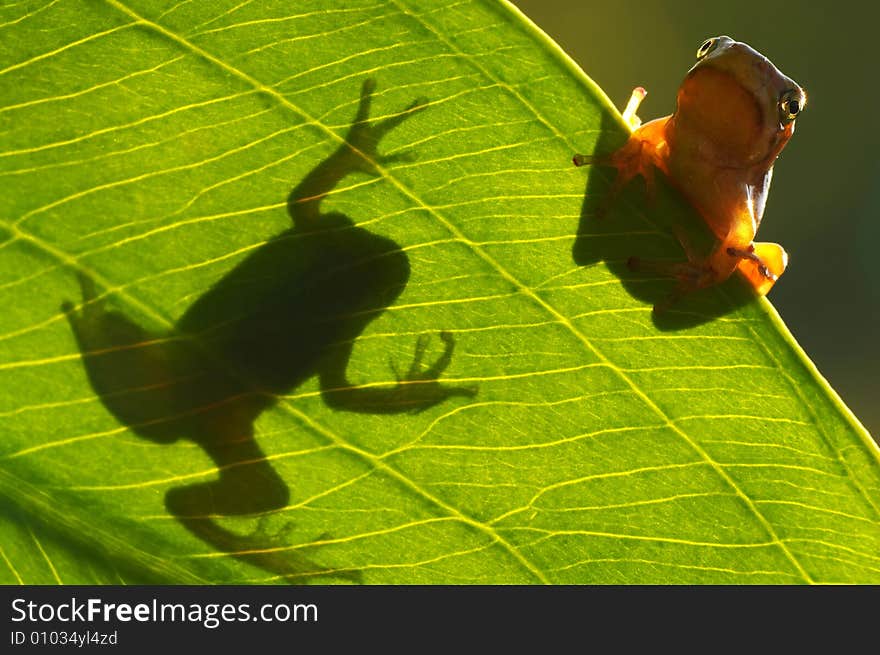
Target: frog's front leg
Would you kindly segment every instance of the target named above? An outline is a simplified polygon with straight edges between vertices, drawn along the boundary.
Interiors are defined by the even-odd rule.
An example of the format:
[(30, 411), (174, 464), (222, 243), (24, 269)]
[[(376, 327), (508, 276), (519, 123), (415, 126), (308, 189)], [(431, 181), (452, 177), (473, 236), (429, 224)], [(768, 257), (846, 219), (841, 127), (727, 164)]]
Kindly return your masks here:
[(572, 160), (576, 167), (589, 164), (616, 168), (617, 172), (608, 190), (595, 212), (596, 218), (602, 218), (607, 214), (622, 191), (635, 177), (640, 176), (644, 179), (649, 203), (654, 205), (656, 194), (655, 169), (650, 157), (646, 155), (646, 143), (634, 135), (622, 148), (610, 155), (575, 155)]
[(376, 175), (380, 174), (379, 167), (398, 161), (410, 159), (406, 153), (383, 155), (378, 152), (378, 145), (386, 134), (425, 107), (428, 101), (424, 98), (416, 98), (407, 108), (379, 122), (371, 121), (369, 117), (371, 109), (372, 95), (375, 90), (375, 80), (369, 79), (363, 82), (359, 106), (355, 119), (346, 137), (347, 144), (359, 154), (355, 160), (354, 167), (369, 174)]
[(597, 216), (602, 217), (607, 212), (624, 187), (635, 177), (641, 176), (645, 181), (649, 202), (653, 204), (656, 196), (655, 168), (665, 171), (665, 160), (668, 148), (666, 142), (665, 133), (668, 117), (657, 119), (643, 125), (636, 114), (637, 108), (646, 94), (645, 88), (637, 87), (634, 91), (627, 106), (622, 115), (623, 120), (633, 131), (626, 143), (613, 153), (602, 155), (575, 154), (572, 159), (575, 166), (594, 165), (617, 168), (617, 174), (606, 196), (596, 212)]

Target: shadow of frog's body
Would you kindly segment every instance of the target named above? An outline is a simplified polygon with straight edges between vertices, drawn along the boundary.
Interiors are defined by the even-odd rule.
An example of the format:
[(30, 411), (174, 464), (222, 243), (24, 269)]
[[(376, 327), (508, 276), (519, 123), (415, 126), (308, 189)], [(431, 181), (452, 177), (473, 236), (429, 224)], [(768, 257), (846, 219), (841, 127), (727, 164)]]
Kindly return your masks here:
[(64, 307), (79, 343), (91, 382), (107, 408), (138, 435), (159, 443), (172, 443), (183, 436), (203, 448), (217, 466), (219, 479), (171, 489), (166, 495), (166, 508), (193, 533), (216, 548), (291, 580), (326, 574), (360, 580), (359, 571), (322, 568), (260, 529), (245, 536), (222, 527), (215, 519), (226, 516), (262, 515), (288, 506), (288, 486), (266, 459), (254, 438), (254, 422), (268, 407), (312, 376), (318, 375), (323, 399), (331, 407), (348, 411), (389, 414), (424, 410), (453, 395), (473, 396), (474, 389), (441, 385), (437, 380), (451, 360), (454, 343), (450, 334), (441, 332), (446, 351), (426, 369), (420, 364), (426, 337), (419, 338), (410, 372), (392, 388), (358, 387), (348, 382), (346, 371), (355, 341), (370, 322), (397, 299), (411, 274), (407, 256), (394, 241), (368, 232), (340, 213), (320, 214), (320, 201), (352, 171), (377, 172), (377, 145), (384, 134), (418, 109), (420, 103), (376, 125), (368, 122), (372, 82), (364, 84), (358, 113), (344, 144), (312, 170), (290, 194), (287, 206), (295, 227), (270, 239), (190, 306), (170, 335), (151, 335), (122, 314), (106, 309), (89, 278), (80, 277), (84, 303), (78, 312), (67, 302)]

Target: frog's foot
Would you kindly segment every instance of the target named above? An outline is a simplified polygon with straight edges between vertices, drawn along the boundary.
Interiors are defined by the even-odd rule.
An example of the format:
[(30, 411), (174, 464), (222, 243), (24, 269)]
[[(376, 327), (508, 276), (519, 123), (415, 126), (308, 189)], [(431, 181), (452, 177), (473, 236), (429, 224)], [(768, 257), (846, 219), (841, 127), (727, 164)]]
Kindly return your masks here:
[(257, 541), (276, 546), (281, 546), (288, 545), (290, 540), (289, 537), (295, 526), (295, 522), (288, 520), (284, 520), (280, 526), (273, 529), (269, 526), (271, 515), (264, 514), (258, 517), (256, 526), (254, 530), (251, 534), (251, 538)]
[(390, 131), (426, 106), (428, 100), (424, 98), (418, 98), (404, 110), (379, 122), (371, 123), (369, 117), (371, 106), (372, 95), (375, 89), (375, 80), (368, 79), (363, 83), (359, 107), (355, 120), (346, 138), (351, 147), (360, 153), (356, 167), (364, 172), (378, 176), (380, 167), (398, 161), (407, 161), (412, 159), (408, 153), (397, 153), (389, 155), (380, 155), (377, 150), (379, 142)]
[[(317, 577), (332, 577), (345, 579), (358, 584), (362, 584), (362, 572), (356, 569), (332, 569), (319, 565), (295, 551), (290, 535), (296, 524), (292, 521), (284, 520), (280, 528), (270, 529), (268, 525), (270, 516), (264, 514), (258, 518), (256, 529), (248, 538), (252, 546), (266, 551), (261, 562), (262, 566), (281, 572), (285, 578), (292, 582), (302, 581)], [(315, 538), (296, 548), (318, 548), (334, 538), (330, 532), (323, 532)], [(270, 554), (275, 551), (274, 557)]]
[(633, 130), (637, 129), (641, 124), (641, 120), (636, 113), (641, 103), (647, 95), (647, 91), (643, 87), (639, 86), (634, 89), (628, 102), (622, 114), (623, 121)]
[(782, 247), (774, 243), (757, 243), (750, 245), (746, 248), (727, 248), (727, 254), (738, 259), (737, 268), (759, 295), (766, 295), (784, 271), (788, 262), (788, 255)]
[(628, 268), (633, 271), (651, 273), (678, 280), (678, 284), (666, 297), (654, 305), (654, 312), (659, 314), (664, 312), (687, 294), (715, 283), (717, 279), (717, 275), (713, 269), (706, 264), (690, 262), (671, 262), (648, 260), (635, 257), (630, 257), (627, 262)]
[(429, 339), (428, 335), (423, 334), (418, 336), (411, 365), (403, 379), (398, 376), (398, 382), (404, 381), (408, 382), (429, 381), (436, 380), (449, 365), (454, 349), (454, 339), (449, 332), (441, 331), (440, 336), (444, 343), (444, 352), (431, 366), (425, 369), (422, 363)]
[[(282, 547), (291, 545), (291, 535), (296, 527), (296, 523), (290, 520), (284, 519), (279, 527), (270, 527), (271, 518), (278, 513), (264, 514), (259, 516), (254, 530), (250, 536), (254, 541), (277, 547)], [(322, 542), (325, 542), (333, 539), (333, 535), (329, 532), (322, 532), (315, 538), (308, 543), (309, 546), (315, 546)]]
[(727, 254), (732, 257), (750, 262), (754, 269), (761, 278), (774, 281), (779, 277), (773, 274), (760, 257), (756, 254), (754, 245), (752, 244), (746, 249), (742, 249), (731, 247), (726, 249)]
[(313, 541), (300, 545), (291, 543), (289, 534), (293, 524), (287, 520), (279, 529), (272, 531), (267, 527), (268, 515), (259, 517), (256, 529), (247, 535), (229, 530), (212, 518), (205, 516), (177, 516), (178, 520), (195, 535), (215, 548), (250, 564), (261, 568), (292, 583), (309, 582), (317, 578), (329, 577), (345, 579), (354, 583), (362, 583), (362, 574), (358, 569), (329, 568), (315, 562), (299, 551), (311, 548), (320, 548), (328, 538), (326, 534)]
[(701, 288), (710, 285), (716, 276), (713, 270), (708, 266), (690, 262), (674, 262), (647, 260), (636, 257), (630, 257), (627, 261), (627, 266), (631, 271), (638, 272), (654, 273), (664, 277), (668, 277), (676, 279), (682, 283), (695, 288)]
[(473, 386), (455, 386), (441, 385), (438, 380), (451, 361), (455, 343), (452, 334), (442, 330), (439, 335), (444, 344), (444, 351), (429, 367), (424, 367), (423, 360), (428, 341), (428, 335), (420, 335), (417, 339), (413, 360), (405, 376), (401, 377), (392, 363), (392, 368), (398, 381), (395, 393), (397, 402), (412, 405), (411, 411), (420, 412), (452, 396), (474, 397), (478, 390)]

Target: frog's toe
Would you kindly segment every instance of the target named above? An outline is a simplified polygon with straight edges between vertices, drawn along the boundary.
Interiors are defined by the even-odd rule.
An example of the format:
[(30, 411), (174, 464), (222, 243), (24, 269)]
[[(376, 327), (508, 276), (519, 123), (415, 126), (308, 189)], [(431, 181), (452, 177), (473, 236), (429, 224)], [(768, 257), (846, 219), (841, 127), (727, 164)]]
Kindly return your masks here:
[(758, 294), (762, 296), (767, 294), (785, 270), (788, 262), (788, 253), (777, 243), (755, 243), (747, 256), (740, 259), (736, 267)]
[(634, 89), (629, 100), (627, 105), (622, 114), (623, 120), (633, 131), (641, 125), (642, 121), (637, 115), (638, 108), (648, 93), (643, 87), (639, 86)]
[(284, 519), (279, 526), (271, 526), (273, 514), (264, 514), (258, 517), (256, 526), (250, 537), (256, 540), (258, 540), (275, 547), (288, 545), (290, 541), (290, 536), (296, 526), (296, 522)]
[(355, 119), (355, 124), (361, 124), (366, 122), (369, 116), (371, 105), (372, 95), (376, 87), (376, 81), (372, 78), (366, 78), (362, 84), (361, 93), (358, 110)]
[(427, 99), (420, 97), (403, 110), (373, 125), (372, 130), (372, 136), (377, 144), (387, 133), (417, 113), (423, 110), (427, 104)]
[(395, 153), (380, 156), (376, 158), (376, 163), (384, 167), (386, 167), (391, 164), (400, 163), (411, 163), (417, 161), (415, 156), (412, 152), (406, 151)]
[(572, 163), (578, 167), (586, 165), (605, 166), (615, 166), (611, 155), (584, 154), (578, 153), (572, 156)]

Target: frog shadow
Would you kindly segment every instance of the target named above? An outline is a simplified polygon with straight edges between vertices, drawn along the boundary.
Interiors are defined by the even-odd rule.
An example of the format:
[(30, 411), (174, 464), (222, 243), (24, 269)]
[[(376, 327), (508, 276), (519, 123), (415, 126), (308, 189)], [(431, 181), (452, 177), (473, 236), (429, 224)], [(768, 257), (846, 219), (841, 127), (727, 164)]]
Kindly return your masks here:
[[(572, 251), (573, 261), (579, 266), (591, 266), (603, 261), (633, 298), (650, 305), (660, 302), (671, 294), (676, 284), (673, 279), (630, 270), (626, 262), (633, 256), (647, 260), (686, 261), (686, 254), (673, 234), (673, 225), (685, 226), (689, 232), (706, 231), (695, 211), (689, 209), (678, 191), (674, 189), (658, 170), (656, 184), (656, 197), (652, 203), (648, 198), (643, 180), (639, 177), (627, 186), (612, 202), (608, 203), (608, 193), (616, 172), (612, 167), (590, 166), (580, 213), (578, 229)], [(665, 310), (652, 312), (652, 322), (660, 331), (675, 331), (709, 322), (754, 300), (756, 296), (734, 275), (721, 284), (685, 295)], [(594, 152), (595, 156), (609, 154), (624, 144), (627, 138), (616, 121), (609, 116), (603, 116), (599, 137)]]
[[(374, 81), (363, 84), (357, 116), (340, 148), (313, 168), (290, 193), (287, 208), (294, 225), (255, 250), (194, 302), (167, 334), (152, 334), (118, 311), (109, 308), (90, 277), (79, 275), (83, 303), (62, 305), (76, 337), (90, 382), (106, 408), (135, 434), (160, 445), (187, 438), (203, 449), (217, 467), (217, 479), (171, 488), (164, 497), (167, 510), (194, 535), (215, 548), (295, 583), (327, 575), (360, 583), (362, 573), (355, 568), (320, 566), (303, 553), (319, 547), (327, 533), (293, 549), (285, 538), (290, 527), (270, 535), (265, 521), (289, 505), (290, 491), (255, 440), (254, 423), (260, 415), (309, 378), (317, 376), (323, 401), (332, 409), (373, 414), (397, 414), (422, 411), (454, 396), (474, 396), (476, 389), (442, 384), (437, 380), (451, 361), (454, 345), (452, 334), (440, 332), (444, 352), (434, 362), (422, 364), (429, 335), (417, 338), (412, 365), (396, 385), (354, 385), (345, 374), (356, 338), (403, 292), (411, 273), (408, 257), (396, 242), (360, 227), (342, 213), (320, 213), (321, 200), (344, 178), (353, 172), (380, 173), (376, 165), (393, 159), (377, 155), (377, 145), (386, 133), (421, 108), (422, 100), (380, 123), (368, 121)], [(246, 535), (226, 528), (218, 521), (227, 517), (258, 517), (257, 528)]]

